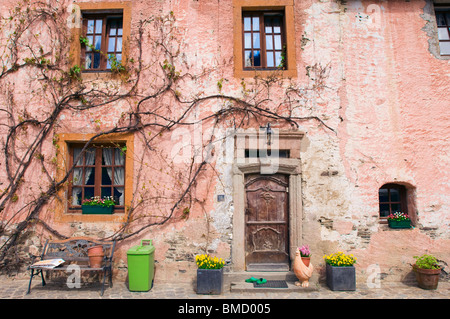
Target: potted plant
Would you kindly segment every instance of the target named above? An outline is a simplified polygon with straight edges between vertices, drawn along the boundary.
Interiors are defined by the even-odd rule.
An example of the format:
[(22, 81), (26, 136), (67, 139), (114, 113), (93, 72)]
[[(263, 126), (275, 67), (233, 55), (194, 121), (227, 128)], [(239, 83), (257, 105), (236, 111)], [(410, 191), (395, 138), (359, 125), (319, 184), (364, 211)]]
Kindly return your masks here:
[(197, 294), (221, 294), (223, 285), (223, 268), (225, 263), (222, 258), (212, 257), (206, 254), (196, 256), (197, 270)]
[(311, 252), (308, 245), (303, 245), (303, 246), (298, 248), (300, 253), (301, 258), (306, 267), (308, 267), (310, 262)]
[(114, 210), (115, 202), (113, 198), (114, 197), (106, 197), (102, 198), (98, 196), (96, 196), (89, 199), (85, 199), (82, 203), (82, 214), (112, 214)]
[(416, 262), (413, 266), (413, 270), (415, 273), (416, 279), (420, 288), (431, 290), (432, 289), (437, 289), (439, 278), (441, 272), (441, 268), (436, 258), (432, 255), (428, 254), (425, 254), (421, 256), (414, 256)]
[(338, 252), (324, 257), (326, 264), (326, 279), (327, 285), (331, 290), (335, 291), (339, 291), (356, 290), (356, 280), (355, 269), (354, 265), (356, 262), (356, 258), (352, 254), (348, 255), (342, 252)]
[(101, 268), (103, 263), (104, 255), (103, 246), (101, 245), (96, 245), (89, 248), (88, 247), (89, 267), (94, 268)]
[(388, 220), (388, 224), (390, 228), (411, 228), (411, 221), (408, 215), (404, 213), (400, 212), (396, 212), (394, 213), (389, 215), (387, 219)]

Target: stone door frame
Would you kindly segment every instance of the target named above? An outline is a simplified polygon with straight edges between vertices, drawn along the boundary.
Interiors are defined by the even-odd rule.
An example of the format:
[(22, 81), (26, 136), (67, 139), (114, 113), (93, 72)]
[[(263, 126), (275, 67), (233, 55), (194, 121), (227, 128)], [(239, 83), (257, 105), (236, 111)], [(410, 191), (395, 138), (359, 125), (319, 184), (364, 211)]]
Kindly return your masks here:
[[(284, 132), (280, 131), (278, 135), (279, 140), (278, 149), (290, 149), (290, 155), (298, 158), (280, 158), (267, 160), (256, 158), (248, 158), (243, 161), (243, 155), (248, 144), (244, 143), (240, 144), (236, 143), (236, 153), (233, 166), (233, 199), (234, 205), (233, 220), (232, 257), (232, 267), (233, 271), (245, 271), (246, 266), (245, 261), (245, 174), (261, 173), (265, 166), (271, 165), (271, 161), (276, 160), (278, 169), (276, 173), (289, 175), (289, 248), (291, 264), (295, 257), (296, 248), (300, 246), (302, 239), (302, 200), (301, 177), (300, 144), (304, 133), (290, 131)], [(252, 135), (252, 133), (246, 132), (236, 133), (236, 138)]]

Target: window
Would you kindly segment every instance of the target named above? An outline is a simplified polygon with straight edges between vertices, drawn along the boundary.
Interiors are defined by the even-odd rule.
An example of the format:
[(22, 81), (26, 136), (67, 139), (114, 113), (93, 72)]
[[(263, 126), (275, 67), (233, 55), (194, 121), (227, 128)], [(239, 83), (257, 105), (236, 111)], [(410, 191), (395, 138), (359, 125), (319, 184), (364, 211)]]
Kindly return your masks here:
[(83, 71), (83, 78), (88, 79), (97, 79), (99, 75), (103, 79), (110, 79), (113, 72), (108, 72), (116, 66), (118, 71), (126, 66), (127, 59), (129, 52), (131, 25), (132, 1), (97, 1), (77, 2), (73, 4), (77, 7), (76, 14), (80, 23), (71, 28), (71, 40), (69, 56), (71, 67), (80, 67)]
[(71, 175), (71, 181), (69, 189), (70, 198), (69, 205), (69, 210), (79, 210), (84, 199), (89, 199), (94, 196), (105, 197), (113, 197), (116, 203), (115, 210), (123, 211), (125, 200), (125, 157), (123, 145), (113, 145), (103, 144), (90, 147), (83, 151), (83, 144), (72, 144), (69, 148), (71, 163), (75, 163), (73, 171)]
[(296, 41), (294, 11), (294, 0), (279, 0), (275, 1), (259, 0), (233, 0), (233, 26), (234, 76), (237, 78), (252, 78), (256, 76), (264, 77), (271, 76), (276, 72), (277, 76), (293, 78), (297, 77), (296, 54), (295, 45)]
[(261, 151), (257, 149), (245, 149), (245, 158), (263, 158), (268, 156), (271, 157), (286, 158), (290, 158), (290, 150), (281, 150), (283, 149), (272, 151), (271, 149), (267, 149), (263, 151), (261, 149)]
[(284, 38), (284, 12), (243, 12), (243, 39), (244, 59), (243, 63), (245, 69), (266, 69), (285, 68), (286, 60), (286, 46)]
[(82, 64), (85, 71), (93, 71), (110, 70), (111, 66), (122, 61), (122, 48), (123, 26), (123, 16), (122, 13), (104, 15), (94, 14), (83, 14), (83, 36), (88, 42), (82, 46), (81, 54), (82, 58)]
[(436, 8), (436, 19), (438, 30), (438, 35), (440, 50), (440, 55), (450, 55), (450, 8)]
[[(97, 134), (89, 133), (59, 133), (56, 142), (59, 151), (56, 156), (58, 168), (56, 174), (57, 180), (65, 180), (69, 172), (67, 183), (57, 191), (57, 197), (62, 200), (56, 201), (54, 208), (55, 220), (62, 223), (83, 222), (125, 222), (128, 217), (128, 209), (131, 205), (133, 194), (134, 163), (132, 159), (134, 152), (134, 133), (127, 133), (109, 134), (98, 137), (85, 149), (84, 154), (79, 153), (88, 142)], [(89, 199), (92, 196), (114, 196), (117, 203), (113, 214), (81, 214), (81, 204), (84, 199)]]
[(406, 200), (406, 190), (405, 186), (396, 184), (386, 184), (379, 189), (379, 202), (380, 218), (387, 218), (391, 213), (398, 212), (402, 212), (408, 214)]

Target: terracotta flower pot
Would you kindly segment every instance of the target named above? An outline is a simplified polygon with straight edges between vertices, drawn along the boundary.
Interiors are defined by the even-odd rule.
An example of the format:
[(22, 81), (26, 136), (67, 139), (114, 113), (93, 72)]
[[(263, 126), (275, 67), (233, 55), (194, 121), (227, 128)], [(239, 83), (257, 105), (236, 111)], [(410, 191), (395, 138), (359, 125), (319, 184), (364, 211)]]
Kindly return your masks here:
[(301, 257), (302, 260), (306, 267), (308, 267), (310, 263), (310, 258), (312, 257)]
[(91, 247), (89, 249), (88, 247), (89, 266), (92, 268), (100, 268), (102, 267), (103, 257), (104, 257), (103, 246), (99, 245)]
[(416, 279), (418, 283), (418, 286), (423, 289), (432, 290), (437, 289), (439, 278), (441, 272), (441, 268), (437, 269), (426, 269), (418, 268), (415, 263), (413, 266), (413, 270), (415, 273)]

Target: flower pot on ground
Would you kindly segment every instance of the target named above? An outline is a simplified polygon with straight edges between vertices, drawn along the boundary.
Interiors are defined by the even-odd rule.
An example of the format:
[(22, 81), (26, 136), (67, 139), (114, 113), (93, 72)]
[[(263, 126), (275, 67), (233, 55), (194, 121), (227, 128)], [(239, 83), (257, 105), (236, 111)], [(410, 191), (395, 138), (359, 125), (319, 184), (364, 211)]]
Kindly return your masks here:
[(341, 252), (339, 252), (328, 256), (324, 256), (326, 264), (326, 281), (327, 285), (331, 290), (336, 291), (351, 291), (356, 290), (356, 277), (354, 264), (356, 263), (356, 258), (351, 255), (347, 255)]
[(389, 215), (387, 221), (388, 219), (388, 224), (390, 228), (402, 229), (403, 228), (411, 228), (411, 221), (408, 215), (404, 213), (400, 212), (396, 212), (394, 213)]
[(107, 197), (101, 198), (97, 196), (90, 199), (88, 199), (84, 200), (82, 204), (82, 214), (112, 214), (114, 210), (115, 200), (111, 197)]
[(94, 268), (101, 268), (103, 264), (104, 253), (102, 245), (98, 245), (88, 248), (89, 266), (89, 267)]
[(416, 262), (413, 266), (413, 270), (415, 274), (418, 285), (421, 289), (433, 290), (437, 289), (440, 275), (442, 269), (439, 265), (436, 258), (432, 255), (426, 254), (421, 256), (414, 256)]
[(294, 273), (299, 280), (299, 281), (295, 283), (296, 286), (309, 287), (309, 279), (311, 278), (314, 268), (312, 264), (310, 263), (310, 259), (311, 253), (308, 246), (304, 244), (304, 246), (298, 248), (293, 264), (293, 269)]
[(206, 255), (196, 255), (197, 271), (197, 294), (212, 294), (217, 295), (222, 293), (223, 285), (223, 269), (224, 263), (223, 259)]

